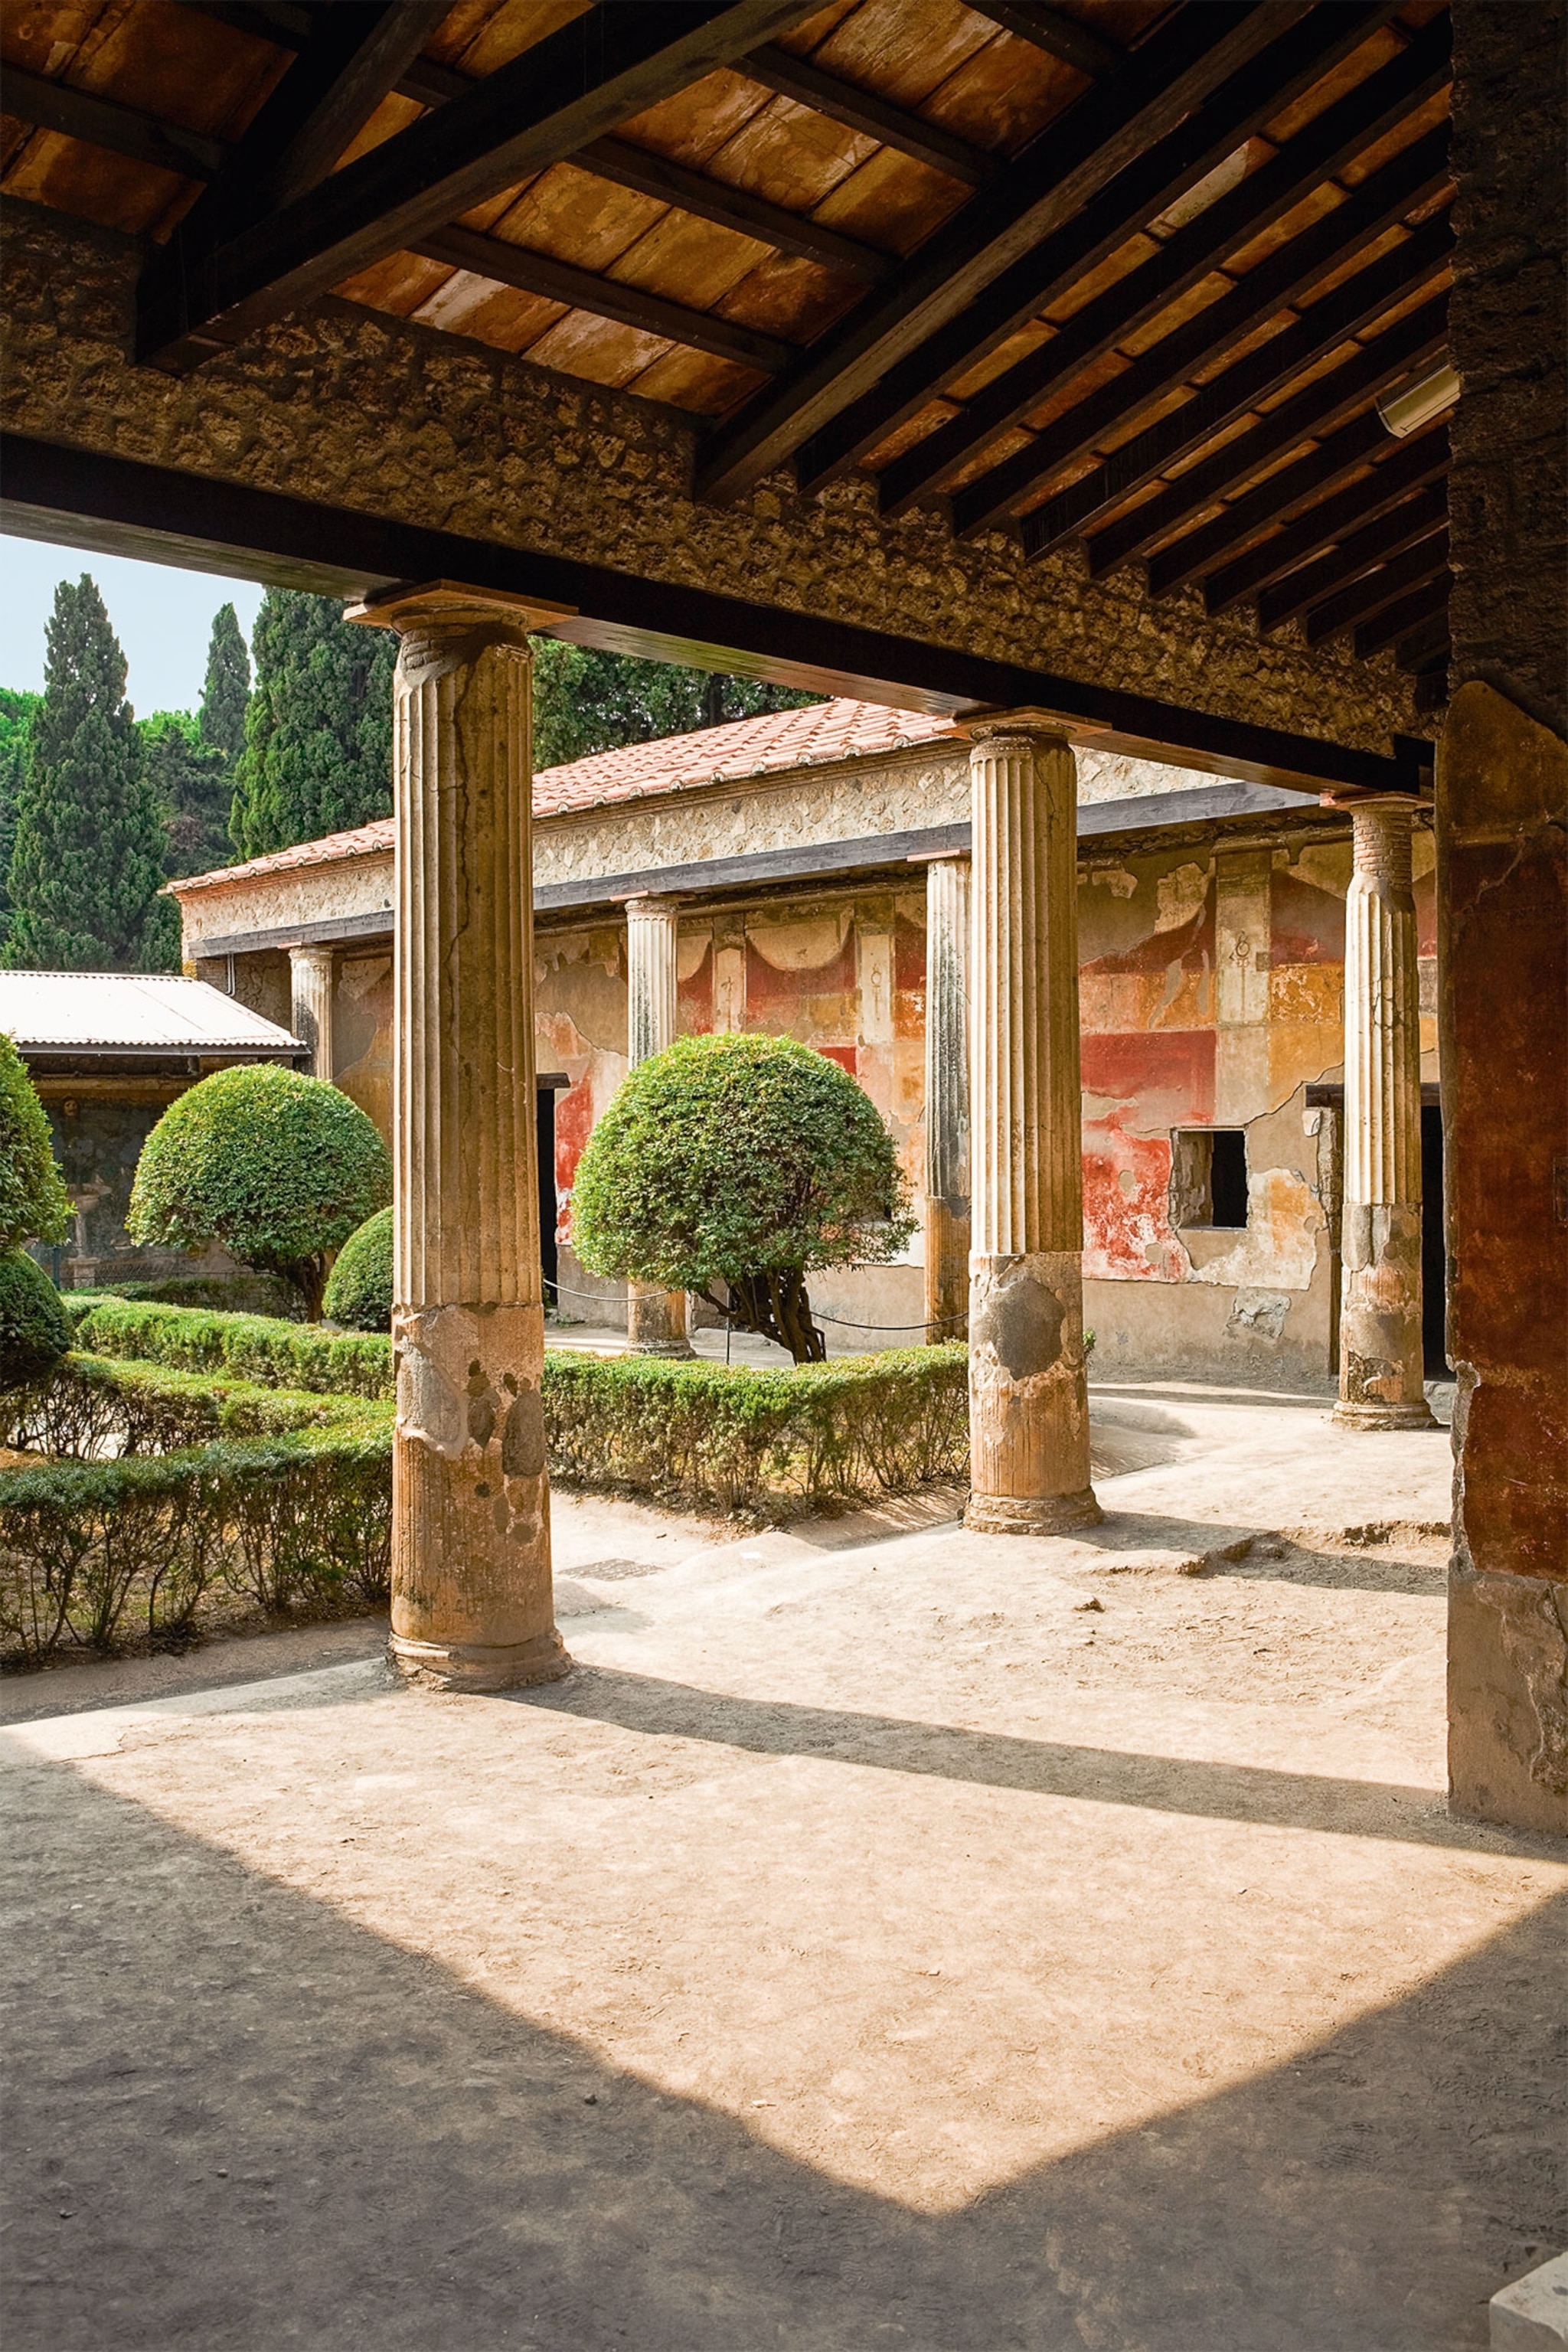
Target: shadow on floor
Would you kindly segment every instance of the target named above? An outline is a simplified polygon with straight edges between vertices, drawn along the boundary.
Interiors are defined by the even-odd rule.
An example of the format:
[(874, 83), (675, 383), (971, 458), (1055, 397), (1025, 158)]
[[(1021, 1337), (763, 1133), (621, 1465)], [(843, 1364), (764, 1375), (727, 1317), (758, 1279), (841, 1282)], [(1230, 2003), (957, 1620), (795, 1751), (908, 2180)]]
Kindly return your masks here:
[(268, 1879), (60, 1765), (34, 1765), (5, 1854), (15, 1906), (5, 1963), (17, 1993), (8, 2064), (11, 2250), (4, 2288), (6, 2352), (1480, 2352), (1489, 2293), (1561, 2240), (1545, 2105), (1563, 2079), (1554, 2061), (1568, 1903), (1541, 1910), (1393, 2007), (1366, 2015), (1282, 2066), (1027, 2173), (961, 2211), (928, 2216), (847, 2186), (758, 2140), (734, 2117), (658, 2090), (460, 1984), (436, 1963)]

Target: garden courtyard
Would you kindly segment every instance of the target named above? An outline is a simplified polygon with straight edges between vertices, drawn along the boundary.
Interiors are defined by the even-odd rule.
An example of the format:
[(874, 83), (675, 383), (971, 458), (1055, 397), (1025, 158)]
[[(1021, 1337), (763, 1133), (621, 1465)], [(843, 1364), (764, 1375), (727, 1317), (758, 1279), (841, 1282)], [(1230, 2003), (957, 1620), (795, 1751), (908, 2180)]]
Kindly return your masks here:
[(1324, 1398), (1107, 1383), (1091, 1393), (1100, 1527), (1071, 1538), (966, 1533), (945, 1490), (761, 1532), (581, 1493), (553, 1497), (557, 1612), (574, 1670), (560, 1684), (499, 1696), (451, 1695), (393, 1680), (374, 1617), (19, 1677), (5, 1687), (9, 1965), (27, 1990), (11, 2051), (11, 2352), (374, 2347), (828, 2352), (1445, 2352), (1488, 2343), (1488, 2297), (1551, 2252), (1567, 1878), (1560, 1844), (1450, 1817), (1443, 1769), (1443, 1620), (1450, 1454), (1446, 1431), (1339, 1432)]

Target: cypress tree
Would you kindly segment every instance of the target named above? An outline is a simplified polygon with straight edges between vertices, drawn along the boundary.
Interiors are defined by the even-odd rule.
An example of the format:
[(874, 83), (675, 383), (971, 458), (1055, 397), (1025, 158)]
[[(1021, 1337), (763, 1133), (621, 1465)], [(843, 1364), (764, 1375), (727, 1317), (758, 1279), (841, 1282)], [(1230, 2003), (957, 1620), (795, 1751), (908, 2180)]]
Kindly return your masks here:
[(42, 697), (27, 690), (0, 688), (0, 952), (8, 934), (10, 913), (8, 871), (15, 843), (18, 807), (30, 754), (32, 719)]
[(8, 879), (13, 912), (4, 959), (10, 969), (137, 969), (156, 968), (166, 953), (168, 920), (156, 897), (164, 876), (162, 821), (144, 772), (140, 740), (125, 695), (126, 664), (96, 583), (85, 574), (77, 585), (60, 582), (47, 632), (46, 689), (33, 723), (31, 757), (21, 794)]
[(147, 777), (164, 826), (164, 872), (170, 878), (208, 872), (229, 862), (231, 856), (227, 824), (233, 785), (230, 761), (219, 746), (202, 740), (199, 719), (188, 712), (158, 712), (138, 725)]
[(391, 811), (391, 699), (396, 648), (393, 634), (346, 625), (338, 601), (287, 590), (268, 591), (254, 632), (255, 685), (246, 719), (245, 748), (238, 761), (230, 824), (231, 838), (242, 856), (252, 856), (366, 823)]
[(680, 665), (648, 661), (542, 638), (535, 643), (534, 761), (538, 770), (564, 764), (603, 751), (820, 701), (821, 696), (740, 677), (699, 671)]
[(198, 728), (200, 742), (221, 752), (232, 767), (244, 750), (246, 714), (251, 690), (251, 676), (248, 654), (233, 603), (226, 603), (216, 613), (212, 626)]

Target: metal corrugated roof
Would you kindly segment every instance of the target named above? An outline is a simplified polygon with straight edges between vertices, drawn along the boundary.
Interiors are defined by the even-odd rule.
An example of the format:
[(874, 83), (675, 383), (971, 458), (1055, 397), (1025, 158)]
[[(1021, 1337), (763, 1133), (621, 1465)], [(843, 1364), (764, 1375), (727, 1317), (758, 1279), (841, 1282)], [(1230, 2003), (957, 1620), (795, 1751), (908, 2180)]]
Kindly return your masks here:
[(302, 1050), (300, 1040), (204, 982), (175, 975), (81, 972), (0, 971), (0, 1030), (9, 1034), (20, 1049), (121, 1048), (214, 1054), (226, 1051), (273, 1054), (285, 1059)]

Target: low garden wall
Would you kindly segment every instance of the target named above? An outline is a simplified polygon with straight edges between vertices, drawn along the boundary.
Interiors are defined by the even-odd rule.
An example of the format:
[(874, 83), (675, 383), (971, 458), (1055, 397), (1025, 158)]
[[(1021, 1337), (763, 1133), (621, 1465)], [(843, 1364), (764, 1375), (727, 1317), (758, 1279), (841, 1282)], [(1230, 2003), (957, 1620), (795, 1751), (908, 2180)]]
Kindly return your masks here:
[[(394, 1368), (389, 1339), (278, 1321), (88, 1295), (68, 1299), (79, 1347), (45, 1382), (0, 1396), (0, 1445), (53, 1458), (0, 1473), (0, 1651), (11, 1664), (34, 1665), (63, 1649), (186, 1639), (221, 1601), (273, 1613), (384, 1606), (389, 1579)], [(966, 1351), (955, 1344), (779, 1370), (550, 1352), (544, 1361), (543, 1401), (552, 1478), (671, 1504), (773, 1517), (964, 1475), (967, 1467)]]

